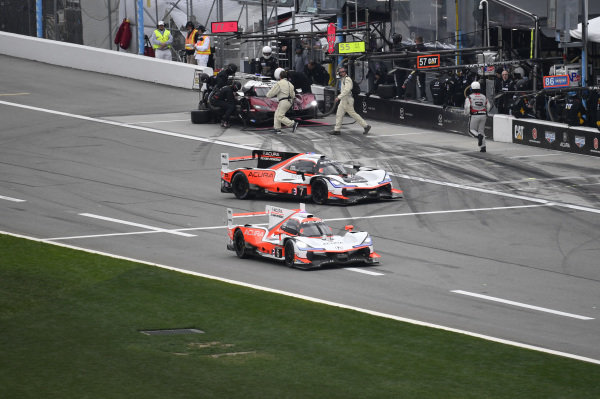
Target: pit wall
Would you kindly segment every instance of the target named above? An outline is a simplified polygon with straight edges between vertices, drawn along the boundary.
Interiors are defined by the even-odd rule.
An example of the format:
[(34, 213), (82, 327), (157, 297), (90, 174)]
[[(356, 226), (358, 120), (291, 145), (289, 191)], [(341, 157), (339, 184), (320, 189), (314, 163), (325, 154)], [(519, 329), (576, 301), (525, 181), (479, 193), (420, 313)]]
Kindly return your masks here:
[(196, 69), (212, 76), (212, 68), (201, 67), (184, 63), (167, 61), (133, 54), (33, 37), (4, 32), (0, 32), (0, 54), (62, 66), (119, 76), (171, 86), (192, 89)]

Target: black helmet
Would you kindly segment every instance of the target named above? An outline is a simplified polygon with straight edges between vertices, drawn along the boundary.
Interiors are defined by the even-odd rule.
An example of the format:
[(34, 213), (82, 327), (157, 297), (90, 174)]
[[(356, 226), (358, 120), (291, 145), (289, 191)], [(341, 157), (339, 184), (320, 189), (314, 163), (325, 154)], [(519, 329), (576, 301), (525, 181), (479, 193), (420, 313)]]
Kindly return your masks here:
[(199, 25), (198, 28), (199, 31), (204, 32), (206, 31), (206, 29), (204, 25)]
[(403, 38), (401, 34), (399, 33), (395, 33), (392, 37), (393, 43), (396, 44), (401, 43)]
[(192, 21), (188, 21), (185, 26), (186, 28), (189, 27), (194, 28), (194, 25)]
[(209, 78), (209, 75), (205, 73), (203, 73), (199, 75), (199, 77), (200, 81), (204, 83), (208, 82)]
[(235, 91), (237, 91), (241, 90), (242, 84), (241, 86), (241, 82), (237, 81), (233, 81), (231, 86), (233, 87)]
[(237, 68), (238, 69), (236, 64), (231, 63), (231, 64), (228, 65), (227, 68), (232, 74), (235, 74), (237, 72)]

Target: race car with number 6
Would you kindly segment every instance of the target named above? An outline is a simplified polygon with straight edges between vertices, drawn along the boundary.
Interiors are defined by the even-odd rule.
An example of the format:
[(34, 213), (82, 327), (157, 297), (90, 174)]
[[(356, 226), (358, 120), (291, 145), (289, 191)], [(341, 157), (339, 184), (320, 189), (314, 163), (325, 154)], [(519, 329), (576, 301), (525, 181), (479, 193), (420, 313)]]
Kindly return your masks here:
[[(279, 260), (283, 260), (287, 266), (305, 269), (310, 269), (333, 265), (344, 265), (360, 263), (367, 264), (378, 264), (380, 256), (374, 251), (372, 239), (368, 232), (354, 231), (354, 226), (350, 225), (345, 226), (346, 233), (342, 235), (334, 235), (331, 228), (321, 219), (316, 217), (305, 210), (304, 204), (300, 204), (300, 208), (291, 210), (267, 205), (265, 212), (242, 213), (234, 214), (231, 209), (227, 209), (228, 250), (235, 251), (239, 258), (245, 258), (253, 256)], [(264, 224), (253, 224), (233, 225), (233, 218), (255, 216), (258, 215), (268, 215), (268, 223), (266, 228)]]
[[(332, 160), (321, 154), (313, 153), (296, 153), (262, 150), (254, 150), (251, 156), (232, 158), (226, 153), (221, 153), (221, 192), (232, 193), (239, 199), (247, 199), (257, 194), (294, 198), (301, 201), (310, 200), (317, 204), (333, 203), (352, 204), (362, 201), (400, 198), (403, 191), (393, 188), (391, 177), (385, 170), (362, 166), (345, 165), (338, 161)], [(257, 167), (242, 167), (231, 169), (230, 162), (252, 161), (257, 158)]]

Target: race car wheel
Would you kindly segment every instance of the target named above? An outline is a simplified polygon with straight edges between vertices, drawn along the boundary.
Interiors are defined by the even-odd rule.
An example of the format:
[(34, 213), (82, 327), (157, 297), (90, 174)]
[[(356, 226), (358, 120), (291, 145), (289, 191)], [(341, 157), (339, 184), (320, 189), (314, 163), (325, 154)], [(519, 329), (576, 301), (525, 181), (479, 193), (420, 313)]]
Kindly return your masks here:
[(236, 254), (238, 258), (243, 259), (248, 257), (248, 251), (246, 248), (245, 239), (243, 234), (241, 230), (237, 230), (235, 234), (234, 235), (234, 243)]
[(327, 185), (325, 181), (321, 179), (317, 179), (312, 182), (311, 185), (312, 199), (314, 203), (321, 205), (327, 203), (328, 194), (328, 190)]
[(286, 266), (290, 267), (294, 267), (295, 259), (295, 254), (294, 245), (292, 240), (288, 240), (285, 244), (284, 249), (285, 262)]
[(247, 176), (242, 173), (237, 173), (233, 176), (232, 183), (232, 191), (236, 197), (236, 198), (241, 199), (248, 199), (250, 195), (249, 183)]
[(194, 124), (202, 124), (210, 122), (210, 111), (205, 109), (199, 109), (197, 110), (192, 110), (191, 113), (191, 122)]

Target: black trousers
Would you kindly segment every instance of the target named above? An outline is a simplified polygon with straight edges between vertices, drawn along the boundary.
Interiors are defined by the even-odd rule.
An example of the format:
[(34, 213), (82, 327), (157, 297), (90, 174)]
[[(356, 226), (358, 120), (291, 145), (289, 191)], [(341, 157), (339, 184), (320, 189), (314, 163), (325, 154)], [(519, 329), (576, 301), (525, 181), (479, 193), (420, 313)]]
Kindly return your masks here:
[(213, 99), (212, 104), (217, 107), (220, 107), (223, 112), (222, 116), (222, 120), (225, 121), (229, 121), (230, 118), (235, 109), (235, 103), (228, 101)]

